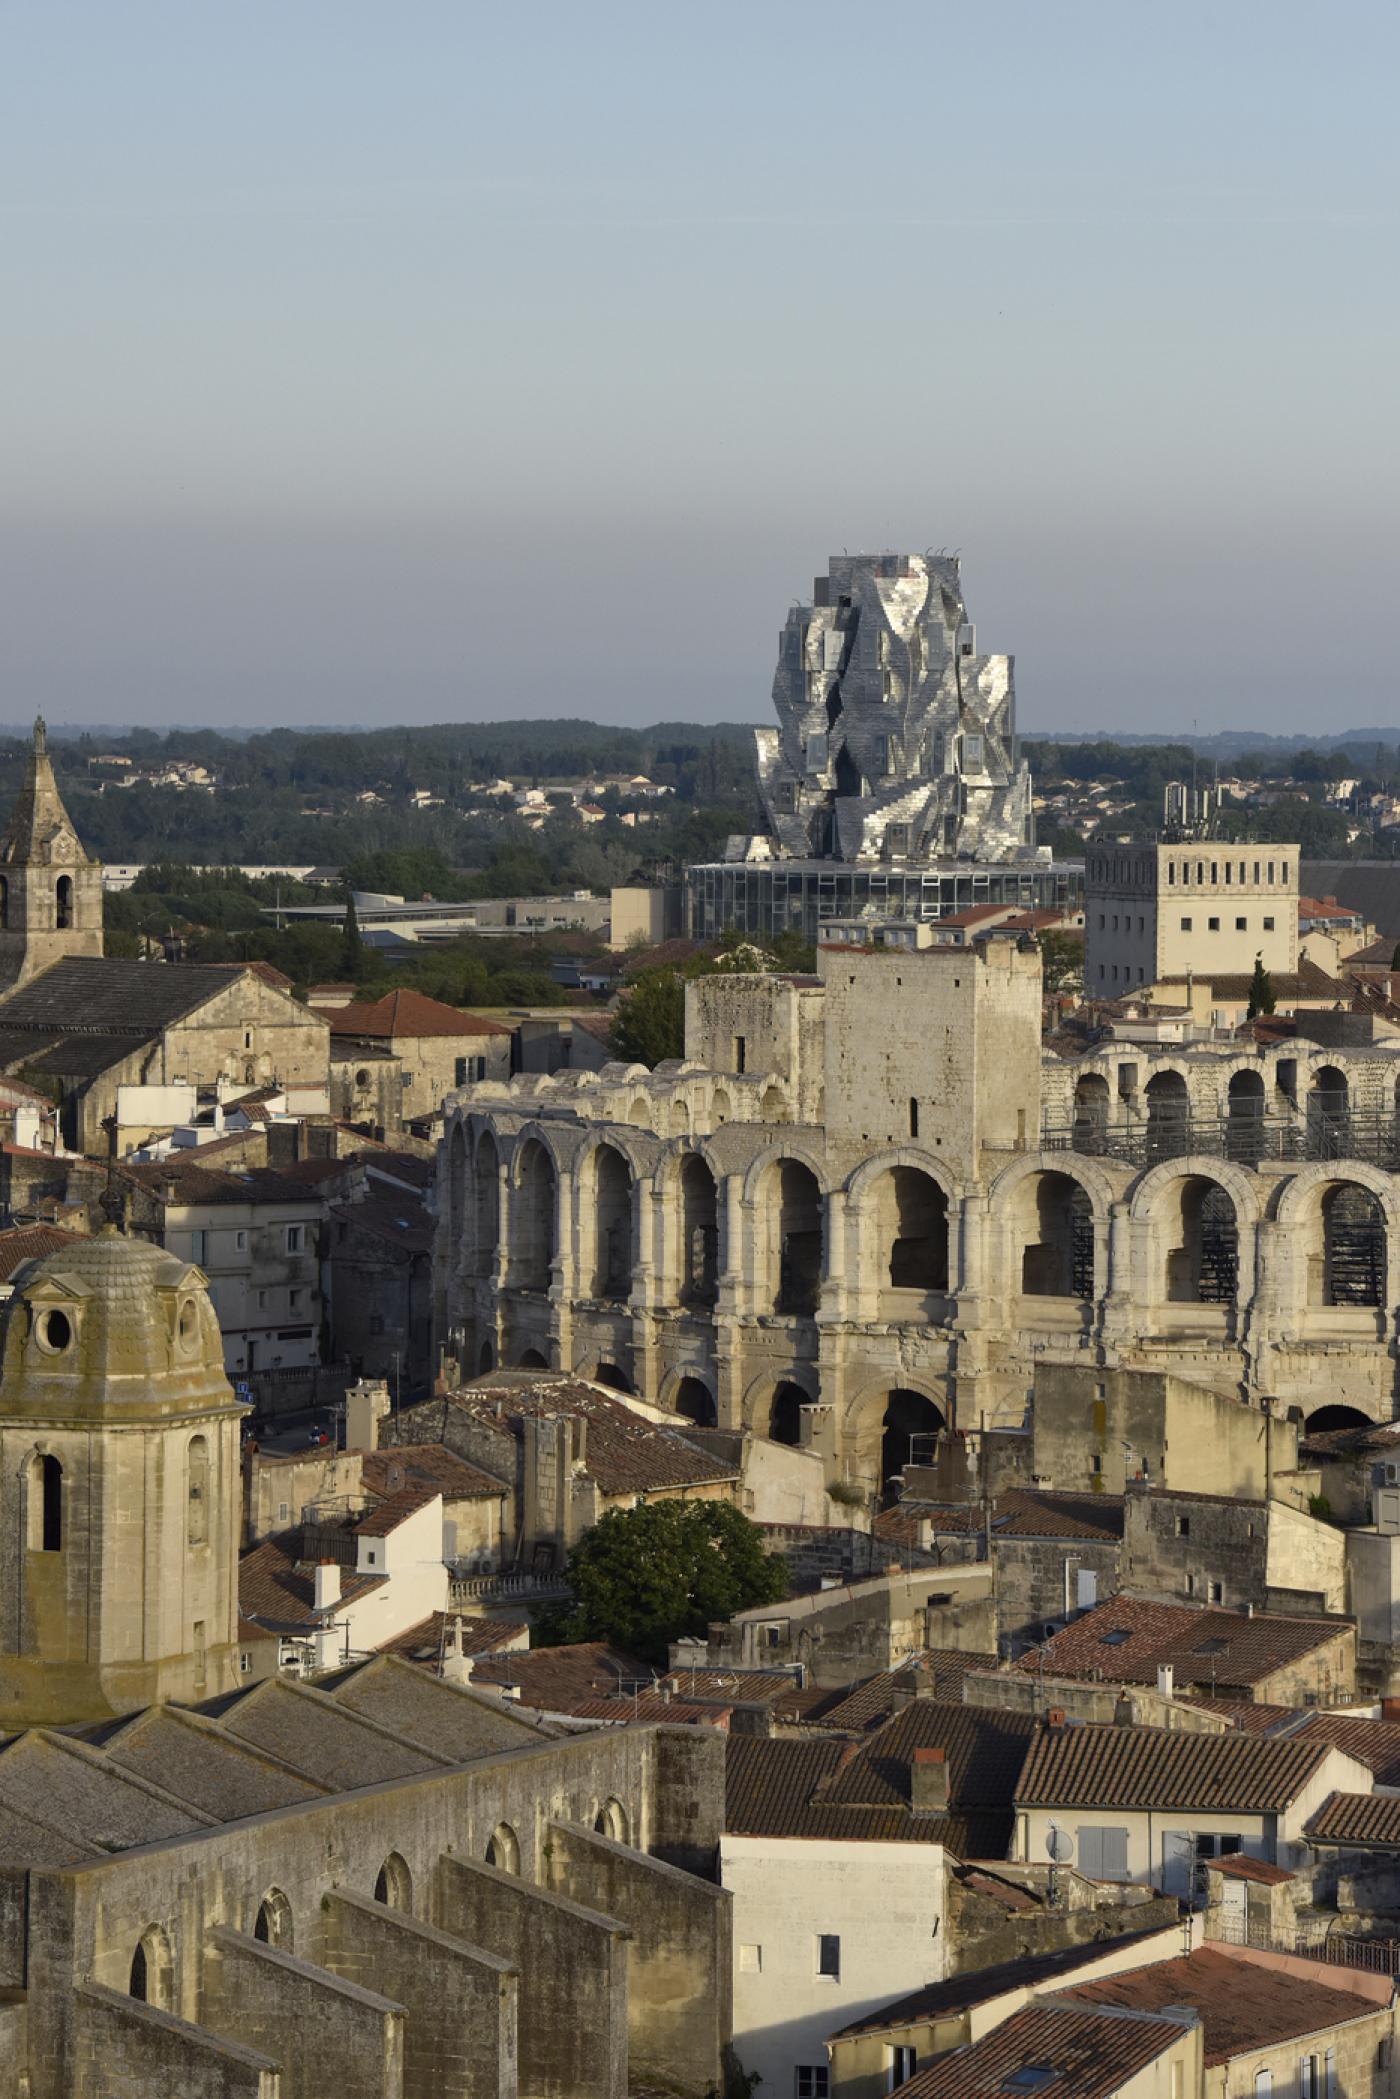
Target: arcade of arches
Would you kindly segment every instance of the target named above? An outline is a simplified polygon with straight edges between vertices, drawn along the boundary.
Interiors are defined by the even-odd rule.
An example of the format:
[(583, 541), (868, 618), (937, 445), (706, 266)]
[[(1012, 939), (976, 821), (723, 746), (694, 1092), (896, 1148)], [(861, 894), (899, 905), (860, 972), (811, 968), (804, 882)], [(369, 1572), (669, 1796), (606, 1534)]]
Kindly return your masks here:
[[(466, 1376), (484, 1362), (571, 1369), (664, 1404), (699, 1426), (748, 1426), (773, 1441), (821, 1451), (835, 1473), (883, 1483), (943, 1431), (1021, 1422), (1039, 1363), (1097, 1363), (1170, 1371), (1221, 1390), (1314, 1411), (1322, 1362), (1331, 1400), (1376, 1420), (1396, 1411), (1400, 1201), (1390, 1175), (1344, 1156), (1285, 1166), (1258, 1159), (1264, 1105), (1254, 1072), (1230, 1081), (1227, 1138), (1215, 1156), (1174, 1149), (1187, 1111), (1180, 1074), (1163, 1070), (1145, 1083), (1147, 1162), (1134, 1164), (1094, 1149), (1109, 1110), (1087, 1074), (1075, 1104), (1084, 1147), (1006, 1157), (985, 1181), (961, 1182), (942, 1158), (910, 1142), (836, 1169), (824, 1130), (729, 1122), (705, 1137), (510, 1112), (457, 1110), (442, 1151), (441, 1333), (460, 1336)], [(1323, 1073), (1317, 1081), (1329, 1130), (1345, 1111)]]

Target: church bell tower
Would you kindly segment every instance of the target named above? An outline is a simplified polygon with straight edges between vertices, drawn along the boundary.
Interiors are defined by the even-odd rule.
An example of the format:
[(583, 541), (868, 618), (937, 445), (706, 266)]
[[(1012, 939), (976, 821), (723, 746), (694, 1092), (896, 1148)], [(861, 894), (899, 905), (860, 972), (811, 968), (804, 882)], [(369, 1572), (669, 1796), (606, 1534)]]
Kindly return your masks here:
[(24, 784), (0, 840), (0, 993), (13, 990), (65, 956), (100, 957), (103, 951), (103, 891), (101, 866), (86, 855), (58, 792), (47, 747), (45, 725), (41, 717), (36, 721)]

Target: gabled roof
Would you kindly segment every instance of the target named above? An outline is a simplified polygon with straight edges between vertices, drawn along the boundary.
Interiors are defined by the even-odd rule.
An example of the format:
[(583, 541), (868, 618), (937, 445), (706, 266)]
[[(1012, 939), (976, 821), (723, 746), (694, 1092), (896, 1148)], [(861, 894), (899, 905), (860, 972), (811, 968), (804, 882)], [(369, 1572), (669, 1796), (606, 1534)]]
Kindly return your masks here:
[[(987, 2003), (1009, 1991), (1041, 1985), (1049, 1987), (1089, 1963), (1101, 1960), (1108, 1949), (1104, 1941), (1097, 1940), (1041, 1954), (1026, 1956), (979, 1969), (962, 1972), (898, 1998), (849, 2023), (832, 2036), (833, 2040), (896, 2028), (921, 2021), (943, 2018)], [(1115, 1952), (1149, 1944), (1159, 1933), (1152, 1929), (1117, 1937), (1110, 1942)]]
[[(238, 1569), (240, 1615), (264, 1626), (290, 1632), (309, 1632), (322, 1620), (314, 1605), (314, 1571), (301, 1557), (301, 1531), (291, 1530), (263, 1540), (240, 1559)], [(345, 1568), (336, 1607), (355, 1600), (382, 1582), (384, 1576), (359, 1575)]]
[(1352, 1847), (1400, 1850), (1400, 1798), (1373, 1794), (1357, 1794), (1338, 1791), (1330, 1794), (1306, 1825), (1306, 1835), (1315, 1842)]
[(402, 988), (391, 991), (375, 1002), (356, 1002), (314, 1011), (341, 1036), (361, 1035), (386, 1040), (400, 1038), (509, 1036), (510, 1029), (432, 998), (416, 990)]
[(474, 1466), (440, 1444), (391, 1446), (363, 1454), (361, 1480), (371, 1494), (393, 1496), (405, 1487), (429, 1488), (441, 1493), (445, 1501), (498, 1497), (510, 1491), (507, 1484)]
[(1016, 1788), (1017, 1806), (1074, 1807), (1269, 1813), (1286, 1809), (1315, 1774), (1328, 1753), (1328, 1744), (1236, 1734), (1207, 1734), (1140, 1726), (1127, 1727), (1098, 1723), (1073, 1726), (1040, 1724)]
[(216, 996), (227, 993), (238, 972), (225, 966), (175, 965), (107, 958), (70, 957), (59, 960), (0, 1002), (0, 1023), (4, 1030), (68, 1035), (125, 1037), (133, 1041), (145, 1039), (190, 1014)]
[(1355, 1631), (1349, 1620), (1291, 1617), (1270, 1613), (1244, 1613), (1155, 1602), (1122, 1594), (1089, 1611), (1013, 1665), (1022, 1671), (1113, 1682), (1155, 1682), (1159, 1665), (1172, 1664), (1180, 1691), (1194, 1685), (1205, 1691), (1221, 1685), (1249, 1687), (1292, 1662)]
[(473, 1679), (476, 1683), (518, 1687), (521, 1702), (542, 1709), (564, 1711), (578, 1700), (612, 1696), (624, 1685), (652, 1683), (654, 1671), (641, 1659), (607, 1642), (580, 1642), (519, 1652), (486, 1655), (473, 1664)]
[(1036, 2088), (1010, 2081), (1029, 2066), (1044, 2067), (1054, 2074), (1045, 2084), (1046, 2099), (1110, 2099), (1158, 2057), (1178, 2043), (1189, 2022), (1157, 2018), (1114, 2019), (1086, 2005), (1070, 2007), (1052, 2000), (1029, 2004), (975, 2043), (945, 2054), (898, 2088), (899, 2099), (1011, 2099), (1019, 2092), (1028, 2094)]
[[(496, 1372), (444, 1398), (444, 1409), (461, 1408), (488, 1425), (520, 1438), (525, 1417), (573, 1416), (587, 1422), (583, 1469), (606, 1495), (632, 1494), (737, 1477), (737, 1466), (712, 1455), (675, 1430), (652, 1422), (607, 1390), (566, 1375), (543, 1373), (538, 1376)], [(432, 1440), (451, 1441), (445, 1421)], [(436, 1402), (424, 1403), (430, 1419)]]
[(1384, 2003), (1327, 1982), (1328, 1969), (1319, 1966), (1317, 1979), (1298, 1972), (1300, 1963), (1211, 1943), (1181, 1957), (1066, 1986), (1062, 1996), (1080, 2003), (1143, 2012), (1167, 2013), (1177, 2006), (1196, 2011), (1202, 2024), (1206, 2067), (1308, 2035), (1324, 2033), (1336, 2025), (1384, 2009)]
[(50, 1225), (32, 1224), (0, 1232), (0, 1281), (6, 1281), (25, 1263), (62, 1250), (83, 1235)]

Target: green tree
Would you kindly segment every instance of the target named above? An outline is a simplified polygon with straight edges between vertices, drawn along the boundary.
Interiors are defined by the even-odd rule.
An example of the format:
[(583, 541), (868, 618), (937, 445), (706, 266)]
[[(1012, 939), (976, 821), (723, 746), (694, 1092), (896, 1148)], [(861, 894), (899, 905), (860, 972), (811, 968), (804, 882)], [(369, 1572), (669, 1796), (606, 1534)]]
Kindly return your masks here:
[(1048, 992), (1058, 991), (1070, 978), (1082, 978), (1084, 951), (1083, 936), (1077, 932), (1051, 929), (1038, 937), (1042, 955), (1044, 989)]
[(663, 1060), (684, 1056), (684, 980), (676, 970), (663, 966), (641, 970), (623, 997), (612, 1020), (608, 1042), (616, 1057), (626, 1062), (641, 1063), (652, 1069)]
[(353, 894), (347, 902), (341, 937), (341, 972), (346, 981), (356, 983), (363, 971), (364, 953), (364, 943), (360, 932)]
[(729, 1619), (738, 1611), (779, 1600), (788, 1592), (786, 1563), (765, 1553), (761, 1531), (736, 1508), (722, 1503), (661, 1501), (606, 1513), (570, 1552), (567, 1572), (573, 1603), (542, 1613), (535, 1630), (539, 1642), (602, 1640), (613, 1642), (656, 1664), (665, 1662), (669, 1643), (681, 1637), (702, 1636), (710, 1623)]
[(1257, 953), (1251, 982), (1247, 1015), (1249, 1019), (1272, 1014), (1275, 1009), (1275, 996), (1270, 975), (1263, 965), (1262, 956)]

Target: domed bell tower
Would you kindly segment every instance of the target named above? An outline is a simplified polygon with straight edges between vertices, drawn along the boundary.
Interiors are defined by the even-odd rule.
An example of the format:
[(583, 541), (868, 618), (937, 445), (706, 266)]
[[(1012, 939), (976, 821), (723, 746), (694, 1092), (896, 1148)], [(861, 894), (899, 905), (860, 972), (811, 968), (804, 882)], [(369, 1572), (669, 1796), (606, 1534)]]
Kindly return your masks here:
[(228, 1690), (236, 1681), (241, 1408), (223, 1372), (221, 1333), (199, 1269), (110, 1227), (18, 1271), (0, 1339), (0, 1729), (96, 1720), (169, 1698), (196, 1700)]
[(0, 992), (14, 989), (59, 960), (69, 956), (100, 957), (103, 951), (103, 893), (101, 865), (87, 856), (59, 795), (47, 749), (45, 725), (41, 717), (35, 724), (25, 781), (0, 840)]

